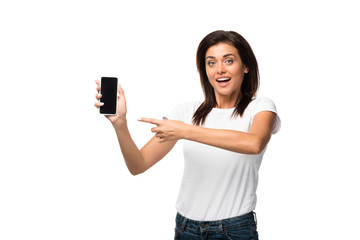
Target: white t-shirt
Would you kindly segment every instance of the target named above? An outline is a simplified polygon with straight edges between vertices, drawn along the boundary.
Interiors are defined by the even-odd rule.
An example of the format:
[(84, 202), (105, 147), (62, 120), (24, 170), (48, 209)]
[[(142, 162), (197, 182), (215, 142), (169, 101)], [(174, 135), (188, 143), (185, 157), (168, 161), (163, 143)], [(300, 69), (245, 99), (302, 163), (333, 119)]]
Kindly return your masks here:
[[(229, 218), (245, 214), (254, 210), (256, 205), (256, 190), (258, 182), (258, 172), (265, 150), (260, 154), (254, 155), (242, 154), (203, 144), (193, 141), (184, 140), (184, 171), (176, 208), (180, 214), (190, 219), (201, 221), (211, 221)], [(244, 132), (248, 132), (256, 114), (263, 111), (269, 111), (277, 113), (275, 105), (270, 99), (263, 97), (257, 97), (247, 107), (242, 117), (231, 117), (235, 108), (225, 109), (215, 108), (209, 113), (203, 126), (207, 128), (236, 130)], [(174, 108), (166, 117), (170, 120), (179, 120), (192, 125), (192, 118), (194, 113), (202, 102), (183, 103)], [(276, 133), (280, 128), (281, 123), (279, 117), (277, 117), (276, 124), (272, 133)]]

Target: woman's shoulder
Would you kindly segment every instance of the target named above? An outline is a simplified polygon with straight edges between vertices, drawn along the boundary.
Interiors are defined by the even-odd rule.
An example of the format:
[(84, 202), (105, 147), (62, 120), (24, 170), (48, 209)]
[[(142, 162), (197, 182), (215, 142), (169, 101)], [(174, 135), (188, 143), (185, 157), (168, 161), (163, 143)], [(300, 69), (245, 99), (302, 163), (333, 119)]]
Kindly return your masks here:
[(168, 114), (167, 115), (169, 119), (177, 120), (181, 120), (182, 121), (187, 122), (191, 121), (193, 115), (197, 109), (202, 103), (201, 101), (187, 101), (189, 102), (184, 102), (176, 104), (175, 105), (170, 113)]
[(275, 105), (274, 101), (269, 98), (270, 97), (261, 96), (257, 96), (250, 102), (246, 110), (251, 116), (253, 116), (259, 112), (264, 111), (271, 111), (277, 113), (276, 105)]
[(251, 108), (255, 108), (261, 106), (274, 106), (275, 108), (275, 104), (273, 100), (268, 97), (262, 96), (256, 96), (256, 97), (252, 99), (253, 100), (249, 103), (248, 107)]
[(252, 102), (256, 103), (267, 102), (273, 102), (271, 98), (264, 96), (257, 96), (253, 98)]
[(196, 109), (203, 103), (200, 101), (190, 101), (186, 102), (183, 102), (176, 105), (175, 108), (178, 108), (183, 110), (184, 111), (190, 111), (190, 112), (194, 110), (196, 111)]

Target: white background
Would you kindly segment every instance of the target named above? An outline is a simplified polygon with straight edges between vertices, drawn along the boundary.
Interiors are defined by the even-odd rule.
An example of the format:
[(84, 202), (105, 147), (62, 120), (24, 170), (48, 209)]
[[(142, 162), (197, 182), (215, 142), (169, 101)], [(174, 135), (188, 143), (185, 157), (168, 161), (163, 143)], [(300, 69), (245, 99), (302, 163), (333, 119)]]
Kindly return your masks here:
[(135, 121), (140, 116), (160, 118), (178, 103), (203, 99), (195, 63), (196, 47), (206, 34), (219, 29), (237, 31), (249, 41), (258, 59), (261, 78), (260, 95), (270, 97), (276, 103), (282, 122), (282, 130), (272, 138), (260, 170), (257, 211), (260, 239), (359, 239), (359, 173), (358, 137), (359, 133), (359, 65), (360, 43), (358, 7), (354, 1), (193, 1), (73, 1), (11, 1), (0, 2), (1, 153), (0, 172), (0, 239), (172, 239), (174, 231), (175, 205), (182, 174), (182, 147), (180, 143), (159, 163), (141, 176), (132, 177), (126, 168), (112, 126), (93, 105), (95, 101), (95, 80), (105, 76), (117, 76), (125, 91), (128, 103), (128, 124), (134, 140), (140, 148), (151, 138), (150, 125)]

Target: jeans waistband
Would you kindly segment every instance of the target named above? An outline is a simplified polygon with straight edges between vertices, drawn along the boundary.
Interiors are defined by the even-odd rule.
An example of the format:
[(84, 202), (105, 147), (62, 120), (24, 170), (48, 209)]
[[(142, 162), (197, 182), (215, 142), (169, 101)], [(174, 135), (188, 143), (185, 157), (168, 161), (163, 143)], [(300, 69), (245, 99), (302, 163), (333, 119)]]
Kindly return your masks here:
[(245, 225), (254, 223), (257, 224), (256, 213), (252, 211), (253, 212), (246, 213), (246, 214), (235, 217), (220, 220), (214, 221), (198, 221), (186, 218), (179, 213), (177, 213), (176, 220), (176, 222), (182, 232), (186, 228), (190, 228), (194, 230), (203, 231), (204, 229), (208, 229), (210, 228), (215, 230), (218, 229), (221, 233), (225, 227), (225, 229), (230, 228), (234, 226)]

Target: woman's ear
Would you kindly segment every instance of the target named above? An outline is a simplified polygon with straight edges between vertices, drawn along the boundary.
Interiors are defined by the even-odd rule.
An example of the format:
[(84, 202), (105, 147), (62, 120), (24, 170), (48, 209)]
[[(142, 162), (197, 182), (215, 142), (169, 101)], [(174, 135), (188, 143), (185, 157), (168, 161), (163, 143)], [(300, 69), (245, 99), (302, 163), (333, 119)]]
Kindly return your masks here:
[(248, 73), (249, 71), (248, 67), (246, 66), (245, 65), (244, 73)]

